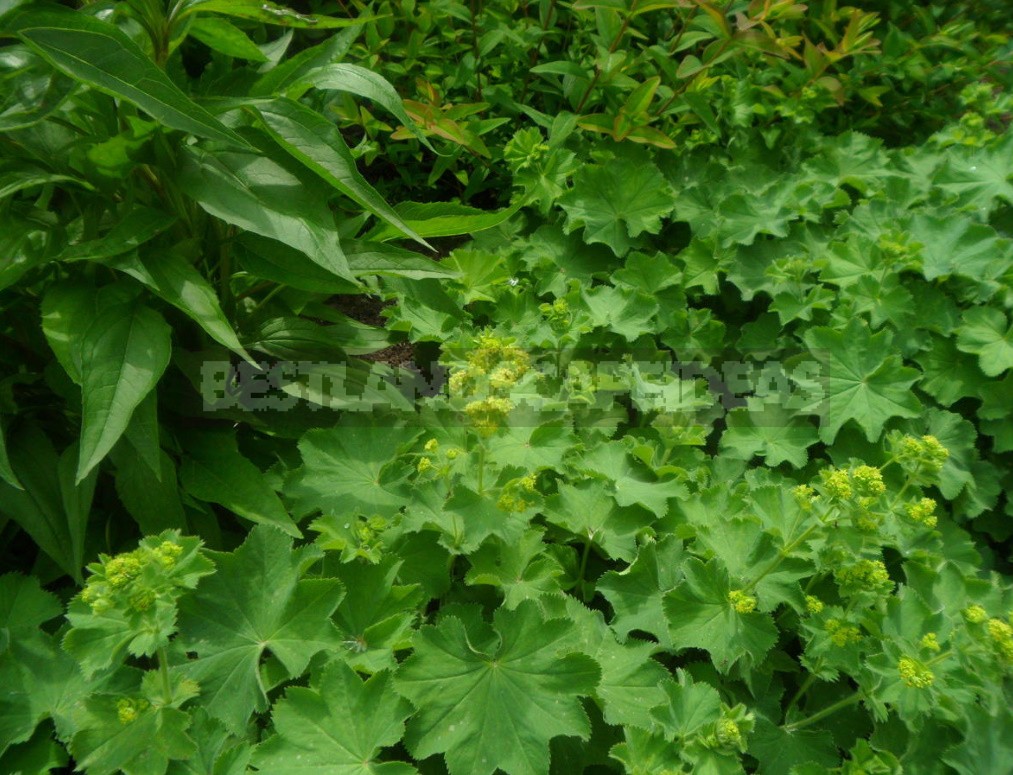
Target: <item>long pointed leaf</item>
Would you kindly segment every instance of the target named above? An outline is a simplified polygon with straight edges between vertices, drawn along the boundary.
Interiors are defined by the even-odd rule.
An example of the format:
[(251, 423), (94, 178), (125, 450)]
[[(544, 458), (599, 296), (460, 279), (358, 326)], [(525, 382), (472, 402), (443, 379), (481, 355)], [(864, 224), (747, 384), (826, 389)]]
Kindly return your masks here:
[(171, 329), (157, 312), (137, 302), (103, 308), (79, 342), (83, 399), (81, 445), (77, 477), (79, 483), (103, 459), (126, 429), (134, 409), (154, 387), (168, 364), (171, 351)]
[(269, 158), (245, 153), (212, 155), (198, 149), (189, 149), (179, 181), (183, 190), (211, 214), (241, 228), (295, 247), (316, 263), (335, 275), (357, 283), (348, 267), (330, 212), (318, 190)]
[(437, 153), (416, 123), (408, 116), (401, 99), (392, 85), (380, 75), (360, 66), (344, 63), (336, 63), (321, 67), (312, 71), (298, 81), (293, 88), (296, 97), (310, 87), (342, 91), (366, 98), (378, 104), (392, 114), (428, 148)]
[(16, 35), (60, 71), (99, 90), (132, 103), (166, 126), (203, 137), (242, 146), (247, 143), (183, 93), (151, 60), (138, 45), (116, 26), (91, 16), (54, 5), (41, 9), (27, 7), (13, 12), (5, 18), (5, 31)]
[(430, 246), (408, 226), (379, 193), (369, 184), (356, 167), (354, 158), (337, 127), (317, 112), (287, 98), (257, 104), (256, 111), (266, 129), (279, 144), (312, 171), (343, 193), (392, 226), (423, 245)]

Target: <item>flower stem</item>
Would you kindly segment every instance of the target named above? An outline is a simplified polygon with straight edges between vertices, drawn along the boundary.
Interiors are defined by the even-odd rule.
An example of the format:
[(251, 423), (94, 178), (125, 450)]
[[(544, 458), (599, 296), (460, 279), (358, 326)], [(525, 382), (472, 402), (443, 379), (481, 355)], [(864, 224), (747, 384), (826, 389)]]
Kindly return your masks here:
[(808, 717), (799, 721), (784, 725), (783, 730), (788, 733), (793, 732), (811, 725), (835, 713), (844, 708), (859, 702), (863, 697), (863, 693), (859, 690)]

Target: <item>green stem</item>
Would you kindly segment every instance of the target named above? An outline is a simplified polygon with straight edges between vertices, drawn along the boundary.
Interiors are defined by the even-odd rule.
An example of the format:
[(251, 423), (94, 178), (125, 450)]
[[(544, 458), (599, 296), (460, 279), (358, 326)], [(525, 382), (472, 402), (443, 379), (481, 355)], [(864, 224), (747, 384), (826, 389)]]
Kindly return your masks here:
[(587, 598), (584, 591), (584, 578), (589, 557), (592, 542), (590, 534), (585, 540), (580, 564), (578, 574), (578, 588), (580, 592), (581, 599), (587, 602)]
[(814, 673), (809, 673), (804, 681), (800, 686), (791, 699), (784, 713), (785, 720), (801, 698), (808, 690), (817, 679), (816, 674)]
[(478, 494), (481, 495), (484, 493), (484, 473), (486, 458), (486, 448), (484, 443), (480, 441), (478, 451)]
[[(581, 113), (586, 103), (602, 74), (602, 69), (599, 65), (595, 70), (594, 76), (588, 86), (581, 98), (575, 110), (575, 113)], [(623, 20), (622, 24), (615, 38), (609, 47), (608, 52), (609, 56), (614, 53), (625, 34), (629, 24), (630, 17), (626, 16)]]
[(159, 672), (161, 677), (163, 697), (165, 705), (170, 705), (172, 701), (172, 687), (168, 669), (168, 658), (166, 649), (163, 647), (158, 649), (157, 653), (159, 665)]
[(785, 546), (779, 553), (778, 557), (754, 579), (742, 589), (746, 592), (753, 590), (760, 581), (776, 569), (791, 553), (796, 548), (808, 538), (815, 530), (826, 525), (829, 520), (830, 512), (829, 512), (808, 528), (793, 541)]
[(863, 697), (862, 691), (856, 691), (855, 693), (833, 704), (802, 720), (785, 725), (782, 728), (787, 734), (809, 726), (835, 713), (844, 708), (859, 702)]

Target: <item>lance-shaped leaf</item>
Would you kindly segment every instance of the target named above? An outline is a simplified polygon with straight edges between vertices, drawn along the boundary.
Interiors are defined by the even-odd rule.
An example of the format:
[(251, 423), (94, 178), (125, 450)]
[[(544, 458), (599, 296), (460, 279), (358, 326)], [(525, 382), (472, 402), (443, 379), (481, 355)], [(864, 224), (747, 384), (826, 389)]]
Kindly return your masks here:
[(919, 377), (918, 370), (903, 366), (900, 357), (891, 351), (891, 334), (885, 330), (873, 335), (866, 323), (858, 318), (852, 318), (844, 329), (821, 327), (808, 330), (803, 338), (811, 353), (821, 367), (817, 376), (793, 374), (793, 379), (804, 387), (825, 394), (806, 406), (806, 411), (820, 414), (820, 439), (826, 443), (832, 442), (840, 429), (848, 420), (854, 420), (862, 427), (869, 442), (878, 439), (887, 420), (893, 417), (916, 417), (921, 409), (920, 402), (909, 390)]
[(299, 103), (286, 99), (277, 99), (256, 104), (256, 113), (271, 136), (288, 152), (335, 188), (406, 235), (429, 247), (402, 219), (358, 171), (352, 154), (336, 126), (318, 113)]
[(393, 86), (383, 77), (369, 69), (349, 63), (332, 63), (312, 70), (299, 80), (294, 87), (292, 96), (297, 96), (310, 87), (346, 92), (369, 99), (384, 108), (400, 121), (427, 147), (435, 153), (424, 133), (408, 115), (403, 103)]
[(43, 8), (24, 7), (4, 19), (6, 31), (15, 34), (60, 71), (99, 90), (132, 103), (166, 126), (203, 137), (241, 146), (247, 145), (244, 141), (184, 94), (138, 45), (116, 26), (93, 16), (54, 5)]
[(253, 360), (242, 346), (235, 332), (221, 308), (217, 295), (206, 278), (181, 254), (173, 251), (150, 251), (142, 257), (133, 252), (111, 262), (112, 266), (138, 280), (160, 297), (180, 310), (191, 318), (212, 338), (248, 361)]
[(409, 775), (418, 771), (406, 763), (377, 761), (381, 749), (399, 742), (404, 730), (404, 722), (411, 712), (411, 706), (391, 689), (389, 672), (379, 672), (364, 683), (351, 668), (340, 662), (333, 662), (323, 671), (318, 684), (312, 688), (291, 687), (273, 709), (272, 720), (276, 734), (257, 749), (253, 761), (260, 771), (277, 775)]
[(126, 429), (133, 411), (155, 386), (168, 364), (171, 351), (171, 330), (160, 314), (138, 302), (129, 302), (102, 309), (76, 345), (80, 360), (83, 401), (80, 457), (76, 481), (81, 482), (106, 455)]
[(300, 176), (266, 155), (250, 153), (208, 153), (196, 148), (188, 148), (179, 179), (181, 188), (211, 214), (238, 227), (292, 246), (332, 274), (356, 283), (349, 269), (331, 213), (327, 206), (323, 186), (304, 174)]
[(234, 436), (227, 431), (196, 434), (187, 439), (187, 454), (181, 465), (180, 476), (184, 490), (198, 499), (219, 504), (251, 521), (275, 526), (291, 536), (301, 537), (301, 533), (278, 496), (263, 478), (263, 473), (248, 459), (240, 453)]
[(238, 18), (286, 27), (318, 29), (332, 29), (359, 25), (375, 20), (376, 16), (362, 16), (355, 18), (339, 18), (316, 14), (304, 14), (289, 7), (265, 0), (192, 0), (183, 4), (179, 16), (184, 17), (195, 12), (212, 12)]
[(598, 665), (588, 656), (574, 653), (573, 623), (565, 618), (545, 621), (535, 602), (525, 600), (513, 612), (502, 608), (494, 612), (493, 633), (468, 632), (462, 620), (448, 616), (437, 626), (423, 627), (416, 636), (414, 654), (402, 664), (395, 678), (395, 687), (417, 707), (417, 713), (409, 723), (405, 740), (410, 751), (419, 759), (443, 752), (451, 775), (490, 775), (499, 769), (511, 775), (536, 775), (549, 772), (549, 741), (560, 734), (588, 739), (591, 727), (578, 699), (591, 693), (601, 677)]
[(309, 566), (322, 554), (312, 546), (292, 550), (292, 539), (273, 527), (255, 526), (242, 546), (231, 553), (208, 552), (218, 571), (203, 581), (194, 594), (184, 598), (180, 605), (179, 636), (187, 652), (195, 652), (198, 658), (177, 668), (201, 684), (200, 701), (232, 730), (242, 729), (253, 710), (265, 710), (268, 702), (258, 668), (265, 651), (275, 656), (290, 678), (300, 675), (316, 652), (340, 649), (340, 637), (330, 618), (343, 595), (342, 584), (337, 579), (304, 577)]

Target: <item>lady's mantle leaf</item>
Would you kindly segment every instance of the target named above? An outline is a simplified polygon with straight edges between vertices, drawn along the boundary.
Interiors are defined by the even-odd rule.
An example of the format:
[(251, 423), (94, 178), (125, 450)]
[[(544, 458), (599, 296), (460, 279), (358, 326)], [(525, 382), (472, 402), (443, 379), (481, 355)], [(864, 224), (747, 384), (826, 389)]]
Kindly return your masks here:
[(81, 769), (96, 775), (111, 775), (122, 772), (128, 775), (160, 775), (165, 772), (170, 760), (188, 758), (194, 751), (194, 744), (186, 732), (190, 719), (187, 713), (171, 707), (151, 705), (132, 721), (125, 723), (118, 717), (116, 697), (108, 695), (99, 695), (84, 702), (82, 730), (76, 734), (70, 744), (70, 749)]
[(197, 653), (198, 659), (180, 668), (201, 685), (201, 699), (211, 713), (235, 730), (241, 729), (254, 709), (266, 709), (267, 701), (257, 668), (264, 651), (271, 651), (292, 677), (303, 673), (311, 657), (323, 649), (339, 649), (340, 637), (330, 618), (345, 592), (337, 579), (302, 578), (307, 568), (321, 553), (311, 546), (292, 550), (292, 539), (275, 528), (257, 525), (243, 545), (231, 553), (209, 552), (219, 571), (203, 581), (195, 594), (184, 599), (180, 607), (180, 632), (186, 651)]
[(272, 717), (277, 734), (260, 746), (254, 756), (254, 764), (263, 772), (279, 775), (406, 775), (417, 772), (413, 766), (399, 762), (374, 762), (381, 748), (395, 744), (402, 736), (405, 719), (412, 713), (409, 704), (392, 691), (387, 672), (376, 673), (364, 684), (350, 667), (340, 662), (332, 662), (324, 671), (317, 688), (292, 687), (287, 690), (285, 698), (275, 705)]
[(887, 420), (892, 417), (916, 417), (922, 407), (909, 388), (920, 378), (917, 370), (903, 366), (899, 356), (890, 352), (890, 335), (885, 331), (873, 335), (866, 324), (858, 318), (852, 318), (847, 327), (841, 330), (825, 327), (813, 328), (806, 332), (804, 339), (813, 356), (821, 365), (820, 374), (814, 379), (793, 377), (805, 389), (822, 388), (825, 394), (806, 407), (807, 411), (820, 414), (820, 439), (827, 444), (833, 442), (842, 426), (849, 420), (855, 420), (863, 429), (870, 443), (878, 439)]
[(443, 752), (451, 775), (490, 775), (498, 768), (511, 775), (545, 773), (549, 770), (549, 741), (560, 734), (587, 739), (591, 729), (578, 698), (592, 693), (600, 678), (600, 668), (589, 656), (572, 653), (577, 647), (571, 640), (574, 625), (564, 618), (544, 621), (536, 603), (524, 600), (513, 612), (501, 608), (494, 613), (494, 627), (498, 635), (498, 647), (486, 654), (476, 650), (462, 621), (447, 617), (437, 626), (424, 627), (416, 637), (414, 654), (402, 665), (395, 678), (396, 688), (419, 709), (409, 724), (405, 739), (411, 753), (419, 759)]
[(738, 613), (729, 600), (730, 586), (727, 572), (716, 559), (705, 564), (697, 558), (692, 558), (684, 564), (685, 582), (665, 596), (664, 605), (670, 628), (671, 637), (676, 648), (700, 648), (709, 651), (716, 667), (726, 673), (735, 662), (745, 657), (753, 665), (758, 664), (777, 639), (777, 630), (770, 615), (756, 612)]
[(607, 164), (585, 167), (575, 178), (574, 187), (558, 200), (567, 215), (566, 232), (570, 233), (584, 226), (586, 243), (605, 243), (618, 255), (624, 255), (633, 245), (633, 239), (645, 231), (656, 235), (660, 230), (662, 217), (672, 212), (674, 205), (674, 195), (662, 175), (649, 160), (639, 156), (635, 159), (615, 159)]
[(981, 369), (988, 376), (995, 377), (1013, 366), (1013, 326), (1009, 325), (1005, 315), (995, 308), (977, 307), (969, 310), (963, 315), (963, 324), (958, 330), (957, 347), (961, 351), (978, 355)]

